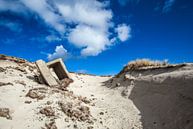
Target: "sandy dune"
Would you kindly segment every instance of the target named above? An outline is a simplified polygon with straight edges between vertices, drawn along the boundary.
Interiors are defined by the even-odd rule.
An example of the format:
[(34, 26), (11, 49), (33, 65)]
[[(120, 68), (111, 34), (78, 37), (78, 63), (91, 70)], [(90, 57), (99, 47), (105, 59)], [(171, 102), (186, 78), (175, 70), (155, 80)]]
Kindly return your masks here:
[(126, 97), (133, 102), (136, 107), (140, 112), (141, 116), (142, 125), (144, 129), (192, 129), (193, 127), (193, 68), (193, 64), (183, 64), (181, 65), (175, 65), (170, 67), (154, 68), (148, 68), (137, 70), (132, 70), (126, 71), (120, 74), (119, 77), (115, 78), (107, 83), (108, 87), (115, 89), (117, 88), (117, 84), (119, 84), (118, 87), (122, 88), (122, 95)]
[(36, 77), (37, 73), (37, 69), (33, 63), (27, 62), (23, 63), (7, 60), (0, 60), (0, 129), (62, 129), (67, 128), (72, 129), (76, 128), (81, 129), (151, 129), (193, 129), (193, 64), (178, 65), (170, 67), (152, 68), (148, 68), (136, 70), (125, 71), (114, 77), (104, 77), (84, 74), (70, 73), (74, 81), (74, 82), (70, 84), (66, 90), (62, 90), (57, 88), (51, 88), (44, 84), (39, 84)]
[[(75, 103), (76, 100), (72, 99), (71, 96), (66, 96), (61, 92), (55, 92), (52, 90), (58, 90), (50, 88), (46, 85), (40, 84), (33, 80), (34, 74), (33, 72), (29, 71), (27, 67), (20, 66), (16, 63), (8, 61), (0, 61), (1, 67), (6, 69), (6, 71), (0, 73), (0, 82), (8, 82), (14, 85), (4, 85), (0, 87), (0, 108), (8, 108), (10, 111), (10, 115), (13, 119), (7, 119), (3, 117), (0, 117), (0, 129), (23, 129), (27, 128), (31, 129), (45, 127), (45, 123), (49, 123), (53, 118), (58, 129), (69, 128), (80, 128), (84, 129), (87, 128), (114, 129), (121, 128), (125, 129), (133, 127), (136, 128), (140, 128), (141, 125), (139, 113), (138, 109), (134, 106), (133, 102), (121, 96), (119, 91), (110, 89), (105, 86), (103, 82), (108, 80), (112, 77), (105, 77), (86, 75), (82, 75), (71, 73), (74, 81), (68, 88), (69, 91), (73, 91), (74, 96), (80, 96), (85, 97), (90, 100), (89, 104), (82, 103), (89, 107), (91, 112), (92, 118), (93, 123), (90, 123), (78, 121), (74, 121), (69, 118), (62, 112), (58, 102), (62, 101), (66, 101)], [(34, 88), (45, 88), (45, 95), (46, 97), (41, 100), (34, 99), (25, 96), (29, 90)], [(55, 112), (55, 116), (48, 117), (40, 113), (40, 110), (47, 106), (51, 106)], [(17, 67), (26, 69), (26, 73), (20, 71), (16, 69)], [(11, 66), (10, 69), (6, 67)], [(49, 101), (51, 104), (47, 104)]]

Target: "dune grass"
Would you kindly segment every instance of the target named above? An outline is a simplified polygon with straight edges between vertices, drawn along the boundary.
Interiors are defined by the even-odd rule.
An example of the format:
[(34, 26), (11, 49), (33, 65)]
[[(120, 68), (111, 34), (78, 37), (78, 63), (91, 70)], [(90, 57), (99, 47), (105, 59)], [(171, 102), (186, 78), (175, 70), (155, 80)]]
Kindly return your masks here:
[(144, 67), (156, 67), (167, 66), (169, 64), (167, 60), (161, 61), (157, 60), (143, 59), (136, 59), (138, 60), (131, 61), (126, 65), (127, 69), (138, 69)]

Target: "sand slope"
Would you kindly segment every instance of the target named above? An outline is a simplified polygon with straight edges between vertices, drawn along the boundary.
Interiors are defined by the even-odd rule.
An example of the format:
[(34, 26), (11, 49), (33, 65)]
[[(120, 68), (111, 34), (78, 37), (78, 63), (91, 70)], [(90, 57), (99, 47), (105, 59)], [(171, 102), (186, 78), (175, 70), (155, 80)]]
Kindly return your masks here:
[(144, 129), (193, 129), (193, 64), (185, 64), (181, 65), (175, 65), (171, 67), (153, 68), (147, 68), (136, 70), (130, 70), (123, 72), (117, 77), (107, 83), (108, 87), (115, 89), (118, 87), (123, 89), (119, 91), (121, 91), (122, 95), (131, 100), (141, 113), (141, 120), (143, 124)]
[[(134, 128), (136, 129), (141, 128), (141, 125), (139, 111), (135, 106), (132, 101), (122, 97), (119, 91), (110, 89), (103, 84), (112, 77), (105, 77), (86, 75), (71, 73), (74, 82), (68, 86), (68, 91), (61, 91), (58, 89), (50, 88), (46, 85), (40, 84), (34, 80), (35, 73), (37, 72), (35, 67), (31, 72), (28, 65), (36, 66), (30, 63), (25, 64), (16, 63), (12, 61), (7, 61), (1, 60), (0, 63), (1, 68), (5, 68), (5, 72), (0, 72), (0, 82), (8, 82), (12, 84), (0, 86), (0, 108), (8, 108), (10, 112), (11, 119), (7, 119), (4, 117), (0, 117), (0, 129), (23, 129), (30, 128), (28, 129), (49, 128), (46, 125), (54, 123), (52, 128), (55, 129), (55, 125), (59, 129), (69, 128), (88, 129), (96, 128), (97, 129), (122, 129)], [(64, 102), (64, 106), (68, 102), (73, 104), (75, 108), (75, 105), (89, 107), (89, 111), (91, 116), (89, 116), (89, 121), (80, 121), (75, 118), (72, 119), (67, 115), (63, 112), (60, 106), (59, 102)], [(40, 90), (43, 95), (42, 99), (33, 99), (26, 96), (30, 90), (35, 88)], [(54, 112), (54, 116), (47, 116), (40, 113), (42, 109), (49, 106)], [(78, 111), (77, 107), (74, 111)]]

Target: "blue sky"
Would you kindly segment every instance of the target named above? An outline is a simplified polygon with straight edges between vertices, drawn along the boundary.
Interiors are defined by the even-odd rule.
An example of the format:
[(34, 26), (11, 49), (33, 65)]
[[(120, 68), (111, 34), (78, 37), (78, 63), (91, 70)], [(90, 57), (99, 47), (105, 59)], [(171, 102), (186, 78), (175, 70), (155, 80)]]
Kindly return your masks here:
[(193, 62), (193, 0), (148, 0), (148, 2), (144, 0), (107, 0), (105, 1), (89, 0), (20, 0), (0, 0), (0, 53), (24, 58), (30, 61), (36, 61), (38, 58), (47, 61), (60, 57), (64, 59), (65, 63), (70, 71), (79, 72), (85, 72), (99, 75), (114, 74), (120, 71), (127, 62), (140, 58), (148, 58), (158, 60), (168, 59), (172, 63)]

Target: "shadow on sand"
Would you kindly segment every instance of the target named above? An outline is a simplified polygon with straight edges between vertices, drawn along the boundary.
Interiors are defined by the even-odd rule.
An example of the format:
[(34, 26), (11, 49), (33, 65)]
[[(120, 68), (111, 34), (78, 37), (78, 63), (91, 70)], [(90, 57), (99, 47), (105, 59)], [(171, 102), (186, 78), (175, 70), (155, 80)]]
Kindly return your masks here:
[(192, 129), (193, 127), (193, 80), (184, 80), (174, 79), (168, 78), (161, 83), (143, 82), (136, 82), (134, 88), (133, 88), (129, 97), (140, 111), (141, 112), (143, 127), (145, 129)]
[[(140, 112), (142, 124), (144, 129), (193, 129), (193, 82), (192, 78), (186, 79), (188, 78), (175, 78), (167, 77), (163, 82), (159, 83), (151, 81), (135, 81), (134, 87), (132, 89), (128, 97), (130, 99), (131, 99)], [(113, 88), (109, 85), (111, 84), (110, 80), (106, 82), (105, 81), (104, 85), (110, 88)]]

